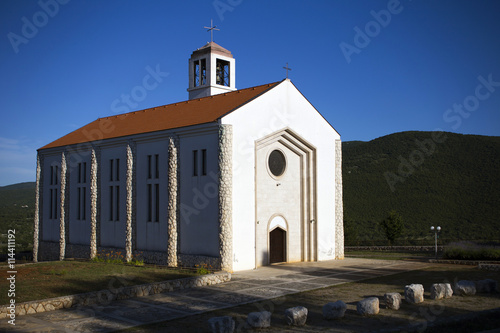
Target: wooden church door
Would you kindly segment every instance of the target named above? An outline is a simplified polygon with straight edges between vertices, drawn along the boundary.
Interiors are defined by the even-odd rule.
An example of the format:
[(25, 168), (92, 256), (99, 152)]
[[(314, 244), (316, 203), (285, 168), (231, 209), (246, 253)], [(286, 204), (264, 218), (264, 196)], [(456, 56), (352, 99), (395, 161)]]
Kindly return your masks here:
[(286, 247), (286, 231), (278, 227), (271, 231), (269, 237), (270, 241), (270, 247), (269, 245), (270, 250), (269, 259), (270, 263), (277, 263), (286, 261), (286, 253), (285, 255)]

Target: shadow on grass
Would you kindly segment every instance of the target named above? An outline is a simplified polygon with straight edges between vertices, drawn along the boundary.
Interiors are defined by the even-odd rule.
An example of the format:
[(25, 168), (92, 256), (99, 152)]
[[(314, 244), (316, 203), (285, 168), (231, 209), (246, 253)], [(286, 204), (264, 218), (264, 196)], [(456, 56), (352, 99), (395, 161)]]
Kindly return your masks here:
[[(164, 268), (130, 266), (126, 265), (73, 261), (64, 261), (62, 262), (48, 262), (20, 267), (16, 277), (16, 302), (23, 302), (102, 290), (115, 290), (122, 287), (196, 276), (194, 271)], [(0, 287), (0, 303), (6, 305), (9, 301), (3, 283)], [(0, 277), (2, 279), (7, 272), (4, 271)]]
[(119, 288), (150, 283), (184, 278), (196, 276), (196, 273), (175, 273), (166, 271), (152, 271), (144, 269), (142, 272), (142, 267), (124, 267), (120, 270), (120, 265), (116, 265), (117, 267), (114, 273), (104, 275), (96, 274), (98, 276), (83, 278), (79, 276), (72, 277), (68, 276), (62, 276), (60, 284), (49, 287), (48, 290), (55, 294), (64, 295), (69, 295), (104, 290), (109, 290), (114, 293)]

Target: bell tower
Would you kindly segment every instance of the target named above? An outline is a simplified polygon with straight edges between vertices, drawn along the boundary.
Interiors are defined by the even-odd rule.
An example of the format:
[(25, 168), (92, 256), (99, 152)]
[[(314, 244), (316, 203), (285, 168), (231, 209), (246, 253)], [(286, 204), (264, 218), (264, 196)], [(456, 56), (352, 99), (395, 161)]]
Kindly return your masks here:
[(189, 100), (229, 92), (236, 90), (235, 85), (235, 60), (230, 51), (212, 41), (193, 52), (189, 61), (189, 88), (187, 89), (189, 93)]

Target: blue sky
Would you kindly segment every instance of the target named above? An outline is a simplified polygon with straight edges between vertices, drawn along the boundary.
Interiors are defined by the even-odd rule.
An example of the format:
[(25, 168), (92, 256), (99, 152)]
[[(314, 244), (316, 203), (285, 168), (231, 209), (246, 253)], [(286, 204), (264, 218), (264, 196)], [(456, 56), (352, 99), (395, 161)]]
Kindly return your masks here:
[(0, 186), (35, 179), (36, 149), (98, 118), (114, 114), (113, 102), (139, 85), (150, 70), (159, 69), (163, 74), (157, 85), (131, 107), (130, 111), (187, 100), (187, 64), (190, 53), (211, 39), (204, 28), (212, 18), (220, 30), (215, 33), (214, 41), (231, 51), (236, 59), (236, 87), (243, 88), (278, 81), (285, 77), (284, 65), (287, 61), (292, 70), (289, 74), (293, 83), (341, 134), (344, 141), (357, 140), (365, 141), (396, 132), (411, 130), (429, 131), (438, 129), (465, 134), (500, 135), (500, 1), (429, 0), (333, 1), (253, 1), (247, 0), (157, 1), (1, 0), (0, 5), (0, 110), (2, 117), (0, 125)]

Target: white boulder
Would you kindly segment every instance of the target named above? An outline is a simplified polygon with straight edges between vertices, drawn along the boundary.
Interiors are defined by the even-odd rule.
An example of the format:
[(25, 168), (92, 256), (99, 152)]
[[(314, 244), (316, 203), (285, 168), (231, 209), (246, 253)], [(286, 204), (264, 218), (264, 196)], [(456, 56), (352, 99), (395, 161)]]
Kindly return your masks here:
[(375, 315), (379, 313), (379, 299), (376, 297), (369, 297), (358, 302), (357, 305), (357, 312), (361, 315), (365, 316), (366, 315)]
[(396, 292), (392, 293), (387, 293), (384, 295), (384, 299), (387, 307), (389, 309), (397, 310), (400, 308), (401, 302), (401, 298), (402, 300), (400, 293), (394, 293)]
[(347, 306), (343, 301), (339, 300), (335, 302), (330, 302), (324, 305), (322, 309), (323, 314), (324, 318), (328, 320), (335, 319), (339, 319), (344, 317), (347, 307)]
[(414, 304), (423, 302), (424, 300), (423, 293), (424, 295), (424, 289), (422, 284), (413, 284), (405, 286), (404, 295), (405, 293), (405, 300), (410, 303)]

